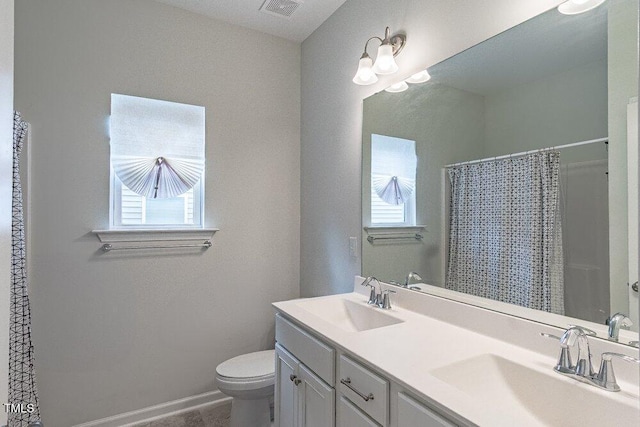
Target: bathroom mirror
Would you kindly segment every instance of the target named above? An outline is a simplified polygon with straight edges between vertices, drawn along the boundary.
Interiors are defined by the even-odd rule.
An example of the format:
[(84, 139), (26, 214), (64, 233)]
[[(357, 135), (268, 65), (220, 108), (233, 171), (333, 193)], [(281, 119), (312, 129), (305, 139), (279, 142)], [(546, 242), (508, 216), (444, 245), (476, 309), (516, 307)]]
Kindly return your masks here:
[[(638, 293), (628, 284), (637, 281), (637, 202), (628, 199), (637, 196), (637, 180), (627, 178), (637, 172), (637, 154), (628, 155), (628, 135), (637, 125), (638, 61), (638, 0), (610, 0), (598, 8), (579, 15), (562, 15), (555, 8), (428, 68), (431, 79), (397, 94), (383, 91), (363, 100), (362, 275), (402, 284), (410, 271), (420, 275), (411, 282), (415, 289), (563, 327), (573, 323), (603, 326), (610, 315), (619, 311), (628, 315), (638, 331)], [(497, 206), (505, 196), (486, 182), (521, 182), (529, 178), (518, 175), (503, 176), (503, 166), (510, 170), (534, 157), (542, 157), (554, 164), (553, 185), (543, 185), (530, 201), (553, 199), (555, 227), (543, 229), (545, 250), (553, 252), (552, 259), (544, 255), (545, 271), (551, 268), (555, 279), (550, 298), (557, 307), (527, 305), (532, 289), (513, 286), (513, 275), (495, 253), (511, 251), (511, 259), (529, 260), (516, 252), (530, 243), (520, 241), (522, 228), (495, 222), (501, 211), (487, 204), (476, 204), (471, 191), (494, 192)], [(468, 278), (494, 274), (502, 277), (502, 292), (475, 292), (457, 282), (463, 270)], [(466, 186), (452, 185), (451, 171), (467, 170)], [(467, 246), (465, 267), (460, 260), (460, 240), (476, 239)], [(525, 282), (540, 282), (534, 267)], [(463, 210), (475, 222), (472, 226), (460, 219)], [(512, 196), (523, 197), (529, 189), (511, 190)], [(494, 239), (485, 247), (475, 246), (478, 240)], [(620, 343), (639, 339), (627, 333)], [(529, 204), (509, 204), (534, 212)], [(511, 230), (508, 236), (494, 230)], [(544, 223), (537, 215), (531, 221)]]

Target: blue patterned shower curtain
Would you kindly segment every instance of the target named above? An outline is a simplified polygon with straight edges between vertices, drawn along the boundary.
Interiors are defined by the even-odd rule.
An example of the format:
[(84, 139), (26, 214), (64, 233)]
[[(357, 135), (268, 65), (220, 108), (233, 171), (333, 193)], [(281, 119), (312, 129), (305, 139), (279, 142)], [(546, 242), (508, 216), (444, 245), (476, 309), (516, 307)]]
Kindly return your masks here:
[(13, 405), (8, 412), (8, 427), (27, 427), (40, 420), (40, 415), (34, 368), (34, 350), (31, 338), (31, 316), (29, 299), (27, 289), (25, 236), (19, 163), (24, 140), (27, 132), (27, 123), (21, 120), (20, 113), (14, 112), (12, 216), (12, 254), (10, 310), (9, 377), (9, 404)]
[(449, 252), (446, 288), (474, 295), (544, 311), (560, 314), (564, 314), (564, 302), (562, 236), (559, 203), (559, 171), (560, 155), (557, 151), (537, 153), (521, 157), (462, 165), (449, 169), (451, 188)]

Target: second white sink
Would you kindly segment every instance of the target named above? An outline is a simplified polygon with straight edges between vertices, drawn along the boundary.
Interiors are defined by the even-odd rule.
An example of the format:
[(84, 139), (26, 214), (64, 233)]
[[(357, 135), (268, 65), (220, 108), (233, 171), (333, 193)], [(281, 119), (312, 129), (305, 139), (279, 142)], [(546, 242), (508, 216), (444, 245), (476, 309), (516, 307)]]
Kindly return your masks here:
[(333, 299), (317, 299), (303, 300), (298, 302), (299, 307), (346, 331), (357, 332), (369, 330), (383, 327), (403, 322), (403, 320), (397, 318), (376, 307), (370, 306), (365, 303), (360, 303), (345, 299), (331, 298)]
[(628, 425), (629, 420), (639, 420), (638, 402), (632, 399), (627, 402), (622, 396), (571, 380), (553, 372), (550, 366), (548, 373), (541, 372), (492, 354), (484, 354), (433, 370), (431, 374), (477, 400), (479, 404), (503, 413), (515, 425), (574, 426), (596, 425), (605, 426), (619, 426)]

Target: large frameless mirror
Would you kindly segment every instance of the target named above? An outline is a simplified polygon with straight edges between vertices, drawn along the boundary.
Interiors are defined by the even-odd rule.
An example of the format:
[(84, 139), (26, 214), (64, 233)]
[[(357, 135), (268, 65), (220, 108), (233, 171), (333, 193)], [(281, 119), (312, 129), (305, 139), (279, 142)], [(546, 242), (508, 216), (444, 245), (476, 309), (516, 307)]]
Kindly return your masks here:
[[(563, 15), (555, 8), (427, 69), (433, 78), (399, 93), (381, 92), (364, 100), (362, 202), (363, 222), (362, 273), (384, 281), (564, 327), (572, 323), (603, 325), (612, 314), (622, 312), (633, 321), (632, 331), (638, 331), (637, 255), (637, 136), (632, 135), (637, 126), (638, 59), (638, 2), (634, 0), (610, 0), (600, 7), (579, 15)], [(619, 342), (637, 341), (637, 335), (622, 334)]]

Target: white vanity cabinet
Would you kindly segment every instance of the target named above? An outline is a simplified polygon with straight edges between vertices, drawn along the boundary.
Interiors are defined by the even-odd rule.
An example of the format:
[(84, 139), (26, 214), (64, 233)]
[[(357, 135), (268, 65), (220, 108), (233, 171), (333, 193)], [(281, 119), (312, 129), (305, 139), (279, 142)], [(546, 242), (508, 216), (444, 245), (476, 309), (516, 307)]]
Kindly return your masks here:
[(434, 412), (428, 407), (404, 392), (397, 392), (397, 411), (395, 416), (396, 420), (395, 427), (455, 427), (455, 425), (438, 414)]
[(379, 427), (381, 426), (363, 412), (345, 397), (343, 395), (339, 395), (337, 405), (337, 412), (336, 414), (338, 426), (361, 427)]
[[(362, 419), (369, 419), (362, 425), (387, 427), (389, 423), (389, 381), (362, 364), (345, 354), (340, 354), (338, 365), (338, 381), (337, 388), (341, 402), (337, 416), (337, 426), (351, 426), (355, 416)], [(341, 405), (344, 399), (345, 404)]]
[(336, 350), (304, 329), (278, 313), (276, 317), (276, 342), (275, 427), (455, 427), (456, 425), (435, 412), (397, 384), (377, 372), (375, 368), (345, 352)]
[(275, 399), (275, 426), (284, 427), (335, 427), (335, 391), (333, 386), (335, 351), (331, 348), (289, 321), (278, 315), (276, 319), (276, 376)]

